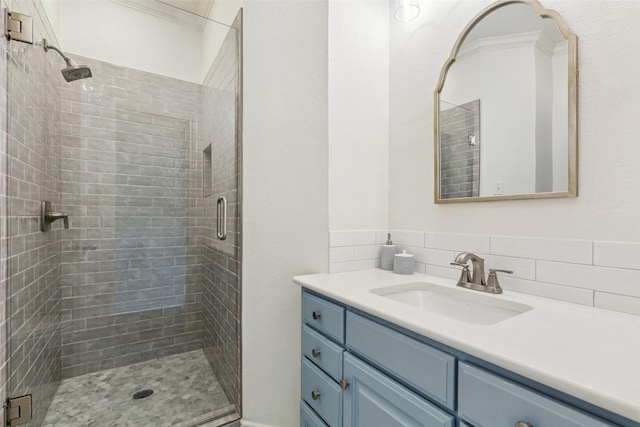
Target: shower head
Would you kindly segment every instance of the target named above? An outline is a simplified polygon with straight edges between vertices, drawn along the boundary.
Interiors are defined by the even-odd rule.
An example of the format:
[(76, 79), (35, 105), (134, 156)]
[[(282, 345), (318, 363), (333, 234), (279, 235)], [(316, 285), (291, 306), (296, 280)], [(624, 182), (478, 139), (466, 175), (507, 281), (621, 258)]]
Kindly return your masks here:
[(67, 67), (60, 71), (67, 82), (71, 82), (80, 79), (93, 77), (91, 71), (89, 67), (85, 65), (79, 65), (75, 63), (72, 59), (67, 56), (60, 50), (54, 46), (48, 44), (47, 40), (43, 38), (43, 47), (46, 53), (51, 49), (59, 53), (65, 61), (67, 65)]
[(67, 82), (75, 81), (75, 80), (92, 77), (91, 71), (89, 67), (85, 65), (80, 65), (76, 64), (73, 60), (69, 58), (64, 58), (68, 66), (60, 71)]

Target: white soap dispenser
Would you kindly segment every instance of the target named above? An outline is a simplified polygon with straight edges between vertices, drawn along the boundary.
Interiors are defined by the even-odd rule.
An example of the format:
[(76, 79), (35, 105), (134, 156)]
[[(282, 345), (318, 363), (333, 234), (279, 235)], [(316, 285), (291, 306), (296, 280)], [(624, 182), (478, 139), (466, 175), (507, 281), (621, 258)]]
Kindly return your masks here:
[(391, 239), (391, 235), (389, 232), (387, 235), (387, 239), (386, 243), (382, 246), (381, 263), (381, 268), (387, 270), (394, 270), (394, 259), (396, 252), (396, 247), (393, 243)]

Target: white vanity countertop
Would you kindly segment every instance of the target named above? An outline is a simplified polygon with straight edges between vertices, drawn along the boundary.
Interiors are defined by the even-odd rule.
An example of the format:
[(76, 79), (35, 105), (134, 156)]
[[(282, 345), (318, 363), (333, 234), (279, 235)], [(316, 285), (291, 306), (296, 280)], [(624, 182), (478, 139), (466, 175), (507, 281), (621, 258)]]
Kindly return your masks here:
[[(368, 292), (376, 288), (411, 282), (428, 282), (455, 288), (455, 281), (423, 274), (399, 275), (379, 269), (344, 273), (295, 276), (294, 281), (304, 287), (474, 356), (640, 423), (640, 316), (566, 303), (509, 291), (491, 297), (523, 303), (532, 306), (531, 310), (491, 325), (473, 325), (435, 314)], [(476, 295), (480, 292), (456, 288)]]

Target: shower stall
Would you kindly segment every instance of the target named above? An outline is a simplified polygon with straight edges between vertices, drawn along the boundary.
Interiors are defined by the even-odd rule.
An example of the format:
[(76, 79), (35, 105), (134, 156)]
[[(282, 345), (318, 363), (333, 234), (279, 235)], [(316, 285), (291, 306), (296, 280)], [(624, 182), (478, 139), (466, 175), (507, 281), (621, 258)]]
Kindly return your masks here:
[(2, 399), (7, 402), (4, 416), (13, 425), (48, 426), (189, 426), (211, 421), (220, 426), (239, 419), (241, 412), (240, 302), (241, 294), (241, 43), (241, 12), (231, 28), (156, 1), (113, 2), (123, 9), (136, 2), (136, 13), (150, 5), (158, 19), (196, 23), (193, 30), (215, 35), (216, 53), (199, 83), (66, 52), (60, 44), (40, 0), (12, 0), (10, 10), (32, 18), (33, 44), (4, 38), (0, 44), (1, 126), (0, 150), (1, 270), (0, 303), (4, 350), (0, 351)]
[(441, 100), (439, 117), (440, 123), (439, 150), (440, 174), (438, 178), (440, 185), (440, 194), (442, 199), (465, 197), (476, 197), (480, 195), (481, 130), (480, 125), (480, 99), (458, 105)]

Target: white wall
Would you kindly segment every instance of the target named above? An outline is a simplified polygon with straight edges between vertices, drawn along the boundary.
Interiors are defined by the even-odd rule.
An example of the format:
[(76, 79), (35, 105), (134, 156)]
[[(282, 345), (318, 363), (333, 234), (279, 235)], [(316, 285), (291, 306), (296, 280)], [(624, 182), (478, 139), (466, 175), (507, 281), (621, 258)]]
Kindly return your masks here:
[[(553, 94), (554, 90), (553, 81), (552, 53), (534, 47), (533, 57), (535, 72), (533, 83), (535, 90), (535, 148), (536, 152), (535, 161), (536, 168), (535, 177), (535, 192), (550, 192), (553, 188), (553, 132)], [(567, 122), (566, 114), (558, 119)], [(557, 89), (566, 92), (566, 86)]]
[(328, 172), (327, 3), (323, 1), (277, 1), (247, 0), (244, 6), (244, 56), (243, 267), (243, 419), (280, 427), (299, 425), (300, 349), (300, 288), (291, 281), (294, 275), (328, 271)]
[[(227, 27), (221, 24), (209, 23), (204, 31), (175, 23), (111, 1), (61, 0), (45, 0), (45, 7), (59, 39), (60, 47), (65, 52), (97, 59), (115, 64), (196, 83), (201, 83), (213, 60), (218, 48), (227, 32)], [(229, 13), (217, 12), (226, 18)], [(235, 4), (228, 10), (236, 9), (239, 5)]]
[(386, 228), (388, 221), (388, 165), (389, 79), (388, 2), (381, 0), (356, 0), (352, 1), (330, 1), (328, 33), (329, 41), (329, 219), (331, 230), (362, 228), (370, 229)]
[(47, 18), (53, 30), (54, 34), (58, 35), (59, 33), (60, 19), (59, 14), (60, 16), (60, 0), (41, 0), (43, 6), (47, 16)]
[(242, 6), (243, 0), (216, 0), (213, 4), (207, 21), (203, 29), (202, 35), (201, 52), (201, 69), (200, 82), (204, 81), (217, 54), (219, 49), (222, 44), (230, 26), (233, 24), (239, 10)]
[[(568, 116), (568, 112), (567, 91), (561, 90), (554, 90), (553, 95), (553, 118), (552, 137), (553, 145), (552, 149), (553, 167), (553, 191), (566, 191), (568, 187), (568, 174), (566, 166), (568, 163), (568, 152), (566, 149), (566, 143), (568, 132), (568, 124), (566, 120), (560, 120)], [(566, 68), (568, 59), (567, 43), (557, 45), (552, 59), (553, 75), (553, 88), (563, 88), (568, 86), (568, 77), (566, 72)]]
[(62, 0), (59, 5), (59, 37), (62, 48), (67, 52), (141, 70), (197, 83), (201, 83), (200, 77), (201, 59), (201, 32), (113, 2), (106, 1)]
[(579, 197), (574, 199), (513, 201), (442, 205), (433, 204), (433, 94), (441, 68), (461, 30), (481, 10), (493, 2), (489, 0), (461, 0), (457, 1), (422, 1), (423, 14), (414, 22), (403, 24), (391, 20), (390, 134), (390, 228), (459, 233), (472, 233), (631, 241), (640, 241), (640, 201), (638, 188), (640, 155), (636, 142), (640, 129), (640, 45), (640, 28), (635, 20), (640, 14), (640, 2), (630, 1), (593, 0), (588, 2), (577, 0), (545, 0), (543, 6), (556, 10), (563, 15), (569, 27), (578, 35), (580, 76), (579, 83)]
[[(535, 84), (535, 73), (533, 57), (533, 43), (528, 46), (506, 47), (498, 44), (485, 48), (480, 47), (470, 52), (452, 65), (447, 74), (447, 79), (441, 94), (441, 100), (457, 105), (480, 99), (480, 196), (494, 196), (495, 183), (502, 182), (504, 194), (535, 193), (535, 172), (536, 164), (535, 145), (536, 131), (534, 122), (536, 101)], [(508, 115), (511, 120), (503, 120)]]

